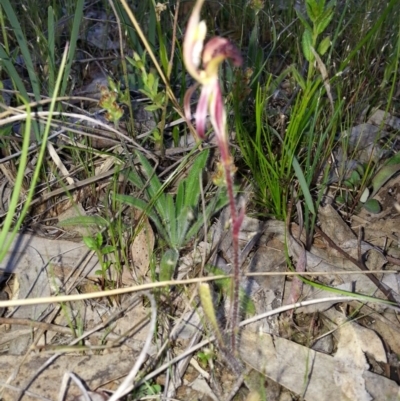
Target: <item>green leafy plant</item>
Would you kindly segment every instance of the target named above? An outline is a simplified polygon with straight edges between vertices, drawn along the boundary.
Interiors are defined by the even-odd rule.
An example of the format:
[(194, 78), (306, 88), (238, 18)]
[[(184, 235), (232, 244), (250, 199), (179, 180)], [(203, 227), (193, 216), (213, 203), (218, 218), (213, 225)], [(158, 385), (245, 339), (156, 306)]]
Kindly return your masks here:
[(120, 194), (115, 195), (116, 200), (132, 206), (144, 212), (151, 220), (157, 229), (157, 231), (166, 243), (169, 249), (164, 254), (161, 261), (160, 274), (160, 279), (166, 280), (171, 278), (179, 257), (181, 248), (194, 238), (206, 220), (223, 207), (226, 203), (226, 196), (222, 193), (215, 196), (205, 209), (205, 217), (201, 211), (200, 203), (201, 189), (199, 180), (206, 165), (209, 151), (205, 150), (199, 154), (188, 172), (187, 177), (179, 182), (176, 196), (164, 192), (165, 188), (156, 175), (154, 169), (146, 158), (140, 152), (135, 152), (140, 162), (143, 179), (135, 172), (129, 172), (127, 178), (136, 188), (141, 189), (145, 188), (145, 200), (128, 195)]
[(116, 250), (114, 246), (108, 245), (103, 245), (103, 237), (101, 233), (97, 233), (95, 237), (87, 236), (83, 236), (83, 241), (88, 248), (96, 253), (102, 270), (98, 270), (94, 273), (102, 277), (104, 283), (107, 276), (107, 272), (111, 265), (111, 261), (104, 258), (108, 254), (114, 253)]
[[(235, 115), (236, 130), (239, 145), (246, 163), (250, 168), (255, 185), (257, 203), (267, 206), (267, 214), (273, 215), (277, 218), (282, 220), (286, 219), (286, 210), (290, 192), (290, 185), (296, 175), (308, 207), (314, 215), (315, 210), (307, 181), (311, 181), (313, 170), (309, 170), (308, 178), (305, 177), (296, 154), (301, 141), (302, 135), (309, 126), (311, 121), (311, 114), (314, 110), (313, 105), (309, 104), (312, 98), (300, 99), (294, 106), (294, 120), (291, 120), (283, 138), (281, 134), (268, 123), (268, 117), (266, 106), (269, 90), (268, 84), (264, 89), (260, 85), (257, 90), (255, 105), (255, 133), (250, 132), (244, 123), (239, 113)], [(240, 106), (236, 102), (235, 109)]]
[(129, 93), (129, 89), (121, 90), (121, 86), (120, 82), (115, 83), (112, 79), (108, 77), (108, 83), (109, 89), (104, 86), (100, 87), (101, 97), (99, 101), (99, 106), (105, 109), (106, 113), (105, 118), (109, 121), (113, 122), (116, 128), (118, 128), (119, 120), (123, 117), (124, 113), (123, 109), (121, 108), (120, 103), (128, 105), (130, 101)]
[(302, 36), (302, 48), (304, 56), (310, 62), (309, 73), (310, 77), (312, 73), (312, 64), (316, 58), (315, 51), (321, 56), (325, 55), (331, 44), (331, 40), (330, 36), (326, 36), (323, 40), (319, 40), (320, 35), (324, 32), (332, 20), (336, 4), (336, 0), (330, 0), (327, 5), (325, 0), (305, 0), (307, 14), (312, 23), (310, 24), (300, 10), (296, 7), (296, 12), (305, 29)]
[(153, 112), (162, 109), (164, 106), (166, 98), (165, 91), (160, 91), (159, 86), (159, 78), (155, 71), (151, 71), (147, 72), (146, 67), (146, 52), (143, 52), (142, 56), (135, 52), (134, 51), (133, 58), (126, 57), (128, 61), (135, 69), (139, 74), (138, 76), (140, 80), (138, 84), (140, 92), (144, 94), (151, 101), (151, 105), (145, 106), (145, 110), (151, 111)]
[(212, 345), (211, 343), (209, 348), (205, 348), (201, 351), (197, 352), (197, 354), (196, 355), (200, 365), (203, 368), (207, 368), (208, 366), (212, 367), (213, 361), (216, 355)]
[(140, 385), (138, 389), (133, 392), (134, 399), (141, 399), (144, 397), (154, 396), (160, 394), (162, 390), (161, 386), (158, 384), (150, 382), (146, 382), (141, 385)]
[[(138, 90), (142, 93), (149, 99), (150, 104), (144, 107), (145, 110), (153, 113), (156, 121), (161, 121), (160, 127), (165, 125), (165, 112), (168, 100), (165, 90), (160, 89), (159, 84), (159, 77), (154, 69), (148, 72), (146, 66), (146, 52), (144, 51), (141, 57), (140, 55), (134, 51), (133, 58), (126, 57), (131, 66), (139, 73), (138, 77), (139, 81), (138, 85), (140, 89)], [(155, 127), (152, 132), (152, 136), (157, 148), (163, 148), (163, 137), (158, 127)]]

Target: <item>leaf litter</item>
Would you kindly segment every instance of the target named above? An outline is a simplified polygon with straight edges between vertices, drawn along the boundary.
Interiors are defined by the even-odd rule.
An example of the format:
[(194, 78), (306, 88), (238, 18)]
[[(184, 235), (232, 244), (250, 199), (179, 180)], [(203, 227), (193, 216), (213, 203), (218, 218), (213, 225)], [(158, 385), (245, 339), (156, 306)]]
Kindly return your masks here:
[[(308, 373), (307, 386), (308, 391), (304, 392), (304, 364), (312, 355), (318, 363), (312, 371), (327, 371), (330, 377), (332, 393), (329, 392), (330, 387), (324, 386), (325, 399), (338, 396), (342, 390), (344, 400), (357, 394), (358, 399), (370, 399), (367, 394), (372, 394), (368, 383), (374, 383), (392, 399), (398, 396), (394, 389), (398, 386), (367, 369), (369, 365), (364, 355), (371, 355), (379, 362), (388, 363), (382, 344), (382, 338), (395, 353), (398, 349), (396, 340), (400, 327), (391, 310), (379, 304), (360, 305), (354, 300), (352, 308), (360, 308), (358, 313), (364, 313), (376, 321), (367, 329), (346, 320), (346, 315), (341, 313), (339, 318), (334, 319), (330, 311), (335, 311), (336, 301), (330, 304), (296, 309), (294, 317), (305, 314), (326, 314), (329, 321), (334, 323), (336, 330), (326, 336), (338, 336), (337, 350), (332, 357), (313, 351), (307, 347), (300, 348), (295, 342), (286, 340), (284, 347), (286, 355), (299, 355), (299, 348), (305, 356), (287, 358), (289, 364), (303, 374), (293, 376), (281, 354), (272, 354), (277, 347), (278, 336), (285, 336), (285, 330), (282, 326), (282, 318), (267, 318), (251, 325), (243, 331), (241, 342), (242, 360), (296, 394), (302, 394), (306, 400), (322, 400), (316, 381), (328, 379)], [(278, 273), (285, 269), (285, 227), (283, 223), (272, 220), (265, 222), (246, 217), (241, 235), (243, 250), (252, 237), (260, 235), (256, 245), (249, 253), (244, 262), (244, 270), (252, 274), (269, 272)], [(348, 275), (340, 273), (357, 270), (355, 266), (320, 238), (307, 254), (307, 262), (306, 271), (320, 273), (319, 281), (335, 288), (377, 296), (376, 288), (366, 275), (361, 273)], [(46, 280), (35, 283), (35, 288), (47, 287), (49, 292), (54, 286), (54, 272), (60, 272), (60, 258), (64, 260), (65, 273), (57, 278), (63, 283), (68, 270), (68, 265), (73, 265), (79, 254), (75, 251), (83, 248), (81, 244), (74, 242), (38, 238), (32, 237), (22, 249), (31, 249), (38, 257), (37, 266), (52, 266), (52, 270), (47, 270)], [(374, 261), (369, 269), (380, 270), (385, 262), (382, 255), (370, 242), (358, 240), (353, 232), (331, 206), (325, 206), (319, 213), (322, 229), (339, 246), (355, 258), (360, 250), (364, 254), (374, 252), (380, 256), (380, 266)], [(255, 305), (258, 314), (275, 309), (281, 305), (287, 303), (292, 281), (284, 279), (282, 275), (245, 278), (255, 281), (254, 290), (249, 292)], [(146, 332), (141, 340), (137, 333), (128, 341), (128, 334), (133, 327), (145, 327), (147, 319), (145, 309), (142, 305), (140, 313), (133, 309), (122, 316), (111, 330), (115, 337), (121, 335), (127, 340), (128, 345), (132, 341), (136, 344), (132, 349), (139, 349), (144, 340)], [(217, 241), (214, 237), (215, 243), (225, 244), (226, 249), (220, 247), (221, 255), (229, 255), (229, 231), (225, 231), (224, 211), (213, 229), (221, 234)], [(14, 254), (21, 260), (14, 272), (20, 282), (19, 275), (24, 275), (35, 259), (12, 247)], [(328, 292), (305, 286), (300, 300), (330, 296)], [(394, 292), (398, 293), (397, 276), (392, 273), (379, 276)], [(86, 313), (86, 319), (99, 322), (99, 313), (80, 312), (76, 304), (71, 311), (73, 315)], [(267, 367), (260, 368), (253, 359), (255, 355), (266, 355)], [(298, 257), (296, 252), (304, 252), (300, 247), (297, 251), (292, 241), (289, 251), (295, 261)], [(270, 336), (272, 343), (252, 337), (261, 333)], [(368, 224), (365, 228), (365, 239), (376, 234), (376, 230), (369, 231)], [(116, 308), (104, 305), (100, 308), (107, 314)], [(340, 339), (350, 335), (358, 346)], [(193, 334), (184, 334), (185, 328), (176, 338), (190, 338)], [(97, 269), (94, 264), (85, 274), (89, 277)], [(42, 385), (40, 375), (34, 388), (40, 389)], [(186, 324), (199, 328), (198, 323), (191, 323), (185, 318)], [(29, 312), (28, 316), (40, 316), (39, 312)], [(279, 361), (276, 374), (274, 370), (274, 360)], [(192, 263), (199, 263), (201, 259), (191, 258)], [(124, 347), (119, 351), (113, 349), (113, 353), (125, 352)], [(101, 362), (93, 364), (101, 370)], [(63, 372), (63, 365), (60, 365), (60, 379)], [(297, 227), (293, 223), (291, 231), (296, 231)], [(225, 261), (216, 262), (221, 268)], [(66, 321), (60, 320), (58, 324), (65, 325)], [(381, 223), (381, 230), (385, 231), (385, 225)], [(313, 398), (313, 390), (319, 395)], [(149, 260), (144, 257), (146, 267)], [(93, 356), (87, 355), (86, 359), (90, 360)], [(294, 382), (288, 381), (287, 377), (291, 377)], [(249, 287), (244, 281), (243, 288)], [(245, 338), (253, 338), (246, 343)], [(87, 374), (95, 374), (91, 369)], [(201, 308), (196, 308), (201, 314)], [(291, 332), (286, 330), (286, 336)], [(47, 374), (42, 380), (47, 380)], [(377, 313), (381, 318), (377, 319)]]

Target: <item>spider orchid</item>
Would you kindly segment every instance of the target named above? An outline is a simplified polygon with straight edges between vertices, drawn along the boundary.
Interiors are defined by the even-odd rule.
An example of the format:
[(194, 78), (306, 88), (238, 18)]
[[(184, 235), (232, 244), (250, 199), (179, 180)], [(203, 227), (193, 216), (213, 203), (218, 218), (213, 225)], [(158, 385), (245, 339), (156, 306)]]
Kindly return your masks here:
[[(189, 73), (198, 83), (190, 88), (185, 95), (184, 104), (186, 118), (190, 119), (191, 115), (190, 108), (190, 99), (200, 83), (202, 87), (196, 113), (196, 127), (199, 138), (204, 139), (205, 135), (205, 128), (207, 112), (209, 112), (211, 121), (217, 138), (218, 143), (227, 147), (226, 128), (226, 117), (222, 95), (218, 80), (218, 66), (226, 59), (230, 58), (235, 66), (240, 66), (242, 63), (242, 58), (239, 51), (229, 40), (219, 37), (215, 37), (209, 40), (203, 47), (207, 29), (205, 21), (200, 21), (200, 10), (205, 0), (198, 0), (195, 5), (188, 24), (183, 45), (183, 54), (186, 68)], [(221, 154), (222, 161), (225, 155)]]
[(231, 326), (233, 330), (231, 338), (231, 351), (236, 355), (236, 332), (239, 326), (239, 281), (240, 277), (239, 260), (239, 233), (244, 214), (243, 207), (241, 212), (237, 212), (233, 186), (233, 174), (234, 170), (233, 159), (230, 154), (226, 125), (226, 114), (221, 90), (218, 77), (218, 68), (224, 60), (231, 59), (235, 66), (241, 66), (242, 58), (238, 49), (227, 39), (220, 37), (215, 37), (211, 39), (204, 45), (207, 29), (205, 21), (200, 21), (200, 13), (204, 0), (197, 0), (189, 20), (183, 44), (183, 56), (187, 71), (198, 82), (188, 90), (184, 99), (185, 116), (189, 121), (191, 117), (190, 100), (195, 90), (200, 84), (201, 90), (195, 116), (197, 133), (201, 139), (205, 139), (205, 131), (207, 114), (209, 114), (211, 123), (214, 129), (217, 142), (221, 156), (221, 166), (223, 171), (228, 194), (232, 225), (233, 250), (234, 254), (232, 290)]

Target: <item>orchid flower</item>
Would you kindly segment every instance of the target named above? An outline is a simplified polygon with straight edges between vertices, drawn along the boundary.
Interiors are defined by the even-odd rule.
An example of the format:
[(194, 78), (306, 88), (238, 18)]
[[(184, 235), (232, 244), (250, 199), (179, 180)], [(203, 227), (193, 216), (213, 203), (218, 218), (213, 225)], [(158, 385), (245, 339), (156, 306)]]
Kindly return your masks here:
[(207, 30), (205, 21), (200, 21), (200, 10), (205, 0), (198, 0), (195, 5), (188, 24), (183, 45), (183, 55), (186, 68), (190, 75), (199, 83), (190, 88), (186, 93), (184, 101), (185, 115), (188, 120), (191, 116), (190, 107), (190, 99), (199, 84), (202, 86), (200, 97), (196, 112), (196, 127), (199, 138), (204, 139), (205, 135), (205, 128), (207, 112), (209, 112), (211, 121), (219, 144), (227, 142), (226, 133), (226, 117), (222, 95), (218, 80), (218, 67), (225, 59), (230, 58), (235, 66), (242, 65), (242, 58), (239, 51), (229, 40), (219, 37), (215, 37), (209, 40), (204, 47), (204, 42)]
[(191, 117), (190, 100), (195, 90), (200, 84), (201, 90), (195, 116), (197, 133), (201, 139), (205, 139), (205, 130), (207, 114), (209, 114), (211, 123), (214, 129), (217, 142), (221, 156), (221, 166), (224, 170), (225, 182), (227, 188), (231, 213), (233, 246), (234, 257), (233, 264), (234, 270), (231, 325), (233, 329), (231, 340), (231, 350), (235, 355), (236, 343), (236, 333), (239, 321), (239, 281), (240, 277), (239, 254), (239, 233), (244, 214), (243, 208), (241, 213), (237, 213), (233, 187), (233, 174), (234, 170), (233, 159), (230, 154), (226, 125), (226, 113), (218, 76), (218, 68), (224, 60), (231, 59), (235, 66), (241, 66), (242, 58), (238, 49), (227, 39), (220, 37), (213, 37), (204, 45), (207, 29), (205, 21), (200, 21), (200, 13), (204, 0), (197, 0), (189, 20), (183, 44), (183, 56), (187, 71), (198, 83), (188, 89), (184, 99), (185, 116), (189, 121)]

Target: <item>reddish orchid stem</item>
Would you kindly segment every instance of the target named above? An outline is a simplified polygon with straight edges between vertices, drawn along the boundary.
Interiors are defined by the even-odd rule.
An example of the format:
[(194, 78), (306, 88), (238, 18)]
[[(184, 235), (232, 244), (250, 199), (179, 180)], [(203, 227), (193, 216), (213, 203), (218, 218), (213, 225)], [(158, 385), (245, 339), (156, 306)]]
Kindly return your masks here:
[(230, 207), (232, 224), (232, 230), (233, 260), (232, 302), (231, 311), (231, 327), (232, 331), (230, 341), (231, 339), (231, 348), (234, 355), (236, 356), (237, 334), (239, 326), (240, 315), (239, 310), (240, 307), (239, 302), (240, 272), (239, 259), (239, 240), (240, 224), (237, 224), (237, 214), (234, 194), (233, 191), (233, 182), (230, 167), (226, 164), (225, 167), (226, 181)]
[(240, 274), (239, 255), (240, 251), (239, 246), (239, 241), (240, 227), (244, 216), (240, 216), (237, 210), (234, 192), (233, 176), (231, 167), (232, 163), (232, 158), (230, 154), (227, 142), (220, 142), (219, 146), (221, 154), (221, 158), (224, 168), (226, 184), (228, 194), (231, 217), (231, 222), (233, 253), (233, 274), (232, 287), (231, 320), (231, 335), (230, 340), (231, 350), (234, 356), (237, 357), (237, 339), (240, 317), (240, 301), (239, 297), (240, 287)]

